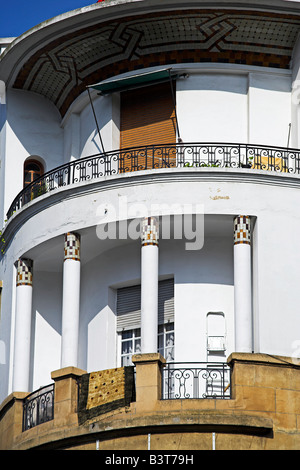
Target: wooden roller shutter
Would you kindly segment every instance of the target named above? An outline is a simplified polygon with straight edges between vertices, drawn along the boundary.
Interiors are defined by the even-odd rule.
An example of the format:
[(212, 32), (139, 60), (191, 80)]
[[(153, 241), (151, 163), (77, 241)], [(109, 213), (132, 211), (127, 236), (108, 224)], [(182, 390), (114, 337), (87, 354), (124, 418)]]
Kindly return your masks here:
[[(176, 126), (174, 105), (170, 83), (169, 82), (133, 90), (121, 93), (121, 123), (120, 144), (121, 150), (134, 147), (148, 147), (144, 150), (122, 152), (121, 159), (121, 171), (132, 171), (167, 166), (162, 163), (162, 152), (169, 152), (169, 149), (160, 149), (154, 150), (150, 146), (157, 145), (175, 144), (176, 140)], [(174, 157), (174, 151), (172, 156), (167, 155), (167, 160)]]

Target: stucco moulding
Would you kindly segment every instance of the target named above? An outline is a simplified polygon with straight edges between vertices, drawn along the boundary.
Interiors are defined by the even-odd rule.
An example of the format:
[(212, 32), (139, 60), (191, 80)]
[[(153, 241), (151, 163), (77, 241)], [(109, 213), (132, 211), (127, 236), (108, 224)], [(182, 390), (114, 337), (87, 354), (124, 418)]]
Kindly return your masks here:
[[(6, 224), (2, 234), (5, 239), (5, 252), (8, 249), (16, 234), (26, 222), (32, 219), (41, 212), (66, 201), (99, 193), (108, 189), (117, 191), (123, 188), (144, 185), (178, 182), (183, 183), (200, 182), (204, 183), (219, 182), (237, 183), (244, 184), (255, 184), (268, 185), (285, 188), (292, 188), (299, 189), (300, 180), (297, 175), (268, 172), (263, 170), (249, 171), (248, 169), (198, 168), (174, 168), (151, 171), (147, 170), (113, 176), (99, 178), (88, 182), (78, 183), (56, 189), (37, 198), (27, 204), (13, 215)], [(63, 227), (60, 234), (65, 233), (66, 227)], [(0, 258), (6, 254), (0, 253)], [(95, 223), (93, 217), (91, 224)]]

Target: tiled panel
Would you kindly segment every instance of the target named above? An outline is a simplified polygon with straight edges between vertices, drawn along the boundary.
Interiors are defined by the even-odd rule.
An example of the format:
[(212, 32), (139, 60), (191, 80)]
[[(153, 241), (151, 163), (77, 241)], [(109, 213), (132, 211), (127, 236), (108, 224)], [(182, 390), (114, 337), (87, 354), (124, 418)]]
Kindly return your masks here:
[(32, 286), (33, 279), (33, 275), (32, 271), (33, 267), (33, 261), (29, 259), (19, 259), (16, 263), (17, 272), (16, 277), (16, 285), (19, 286), (24, 285), (28, 286)]
[(250, 217), (246, 216), (239, 216), (235, 218), (234, 223), (234, 245), (243, 244), (247, 244), (251, 245), (251, 224)]
[(70, 259), (78, 261), (80, 261), (80, 235), (73, 233), (67, 233), (66, 235), (65, 233), (64, 252), (64, 260)]
[(153, 245), (158, 246), (159, 242), (159, 224), (156, 218), (154, 217), (147, 217), (142, 221), (141, 240), (142, 246), (144, 246)]

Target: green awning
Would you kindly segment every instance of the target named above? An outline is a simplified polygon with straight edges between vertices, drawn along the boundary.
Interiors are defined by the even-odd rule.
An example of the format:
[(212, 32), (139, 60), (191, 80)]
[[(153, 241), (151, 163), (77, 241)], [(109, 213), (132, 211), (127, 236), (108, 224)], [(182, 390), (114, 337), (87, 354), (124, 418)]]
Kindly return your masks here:
[(90, 86), (88, 87), (98, 90), (102, 94), (109, 94), (114, 92), (123, 91), (146, 86), (153, 84), (165, 82), (171, 79), (177, 79), (177, 74), (169, 68), (166, 69), (133, 75), (123, 78), (106, 80)]

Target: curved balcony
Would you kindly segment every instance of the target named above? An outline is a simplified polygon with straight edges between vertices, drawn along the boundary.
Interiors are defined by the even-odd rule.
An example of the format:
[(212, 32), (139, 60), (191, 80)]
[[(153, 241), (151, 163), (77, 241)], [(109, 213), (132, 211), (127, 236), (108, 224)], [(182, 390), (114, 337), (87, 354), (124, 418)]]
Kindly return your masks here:
[(7, 219), (26, 204), (36, 198), (57, 188), (91, 180), (102, 177), (143, 170), (154, 170), (160, 168), (176, 168), (190, 167), (195, 168), (208, 167), (231, 168), (247, 168), (251, 170), (264, 170), (289, 174), (300, 174), (300, 150), (281, 147), (232, 143), (179, 143), (181, 144), (155, 145), (130, 148), (91, 155), (60, 166), (46, 173), (26, 187), (16, 196), (7, 213)]

